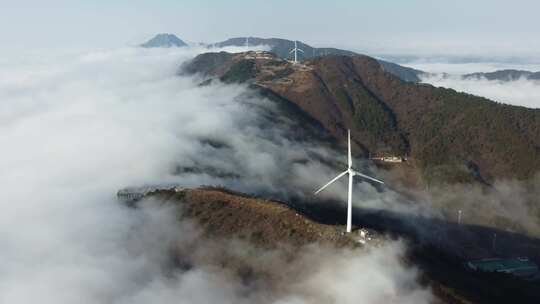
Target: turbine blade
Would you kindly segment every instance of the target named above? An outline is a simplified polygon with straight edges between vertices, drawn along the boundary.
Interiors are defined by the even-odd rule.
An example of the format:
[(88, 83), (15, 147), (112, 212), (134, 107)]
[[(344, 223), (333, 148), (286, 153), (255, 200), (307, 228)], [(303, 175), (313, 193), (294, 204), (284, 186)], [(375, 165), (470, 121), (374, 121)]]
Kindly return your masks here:
[(297, 50), (303, 53), (305, 52), (303, 50), (298, 48)]
[(358, 172), (353, 170), (354, 171), (352, 171), (354, 175), (357, 175), (370, 180), (381, 184), (385, 184), (384, 182), (374, 178)]
[(295, 49), (293, 49), (288, 53), (291, 53), (295, 51)]
[(330, 185), (343, 176), (349, 172), (347, 171), (345, 171), (341, 173), (336, 177), (322, 187), (314, 193), (315, 195), (322, 191), (324, 189), (328, 186)]
[(352, 161), (351, 148), (350, 131), (349, 129), (348, 131), (348, 168), (351, 168), (352, 166)]

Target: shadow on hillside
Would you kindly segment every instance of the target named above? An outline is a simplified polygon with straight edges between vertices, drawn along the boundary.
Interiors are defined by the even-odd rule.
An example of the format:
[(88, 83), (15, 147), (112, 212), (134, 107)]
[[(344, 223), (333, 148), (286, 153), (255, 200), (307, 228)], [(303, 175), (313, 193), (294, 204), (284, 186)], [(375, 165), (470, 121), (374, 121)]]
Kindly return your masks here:
[[(392, 236), (405, 238), (417, 244), (436, 246), (466, 259), (476, 259), (497, 256), (506, 256), (510, 257), (525, 256), (533, 258), (540, 256), (540, 239), (509, 231), (477, 225), (461, 224), (443, 219), (426, 217), (383, 210), (366, 209), (353, 207), (353, 225), (360, 227), (372, 229)], [(288, 205), (312, 219), (321, 223), (335, 225), (345, 225), (346, 215), (346, 209), (341, 202), (320, 200), (309, 202), (299, 199), (292, 199)]]
[[(410, 251), (407, 259), (421, 268), (424, 281), (430, 285), (436, 294), (452, 303), (463, 303), (458, 299), (463, 297), (476, 303), (540, 303), (540, 281), (530, 281), (499, 273), (480, 273), (468, 271), (464, 265), (467, 260), (498, 257), (527, 257), (540, 265), (540, 240), (526, 235), (475, 225), (465, 225), (440, 219), (430, 218), (381, 210), (353, 208), (353, 224), (358, 228), (368, 228), (395, 238), (402, 238), (408, 240)], [(346, 210), (342, 203), (331, 201), (308, 202), (299, 199), (294, 199), (288, 205), (319, 223), (345, 225), (346, 217)]]

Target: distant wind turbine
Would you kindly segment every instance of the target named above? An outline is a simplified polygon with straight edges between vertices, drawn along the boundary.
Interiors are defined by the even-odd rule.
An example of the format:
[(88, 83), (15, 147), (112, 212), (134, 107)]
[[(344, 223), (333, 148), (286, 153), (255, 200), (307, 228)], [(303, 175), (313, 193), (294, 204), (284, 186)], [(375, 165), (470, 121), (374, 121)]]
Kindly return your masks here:
[(249, 48), (249, 37), (246, 37), (246, 43), (245, 41), (246, 48)]
[(352, 221), (352, 193), (353, 177), (357, 175), (372, 181), (382, 184), (384, 184), (384, 182), (358, 172), (352, 168), (351, 144), (350, 135), (350, 130), (348, 130), (348, 168), (343, 172), (315, 192), (315, 196), (317, 194), (330, 185), (345, 175), (349, 174), (348, 191), (348, 195), (347, 218), (347, 225), (346, 229), (347, 233), (351, 233)]
[(294, 49), (293, 49), (289, 52), (292, 53), (294, 52), (294, 63), (298, 63), (297, 56), (297, 52), (299, 51), (303, 53), (305, 52), (301, 49), (297, 47), (297, 41), (295, 41), (294, 44)]

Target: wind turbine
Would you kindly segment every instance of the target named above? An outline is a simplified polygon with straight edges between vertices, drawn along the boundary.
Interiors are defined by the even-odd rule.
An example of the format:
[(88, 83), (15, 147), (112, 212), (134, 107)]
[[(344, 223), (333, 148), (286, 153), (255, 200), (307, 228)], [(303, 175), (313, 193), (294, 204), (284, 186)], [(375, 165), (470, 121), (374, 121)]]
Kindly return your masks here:
[(297, 42), (295, 39), (294, 46), (295, 46), (294, 49), (293, 49), (288, 53), (293, 53), (294, 51), (294, 63), (298, 63), (297, 58), (297, 52), (299, 51), (303, 53), (305, 52), (301, 49), (297, 47)]
[(246, 43), (245, 41), (246, 48), (249, 48), (249, 37), (246, 37)]
[(318, 190), (314, 193), (317, 194), (330, 185), (342, 177), (347, 174), (349, 175), (348, 186), (348, 195), (347, 218), (347, 225), (346, 229), (347, 233), (351, 233), (352, 219), (352, 194), (353, 176), (360, 176), (369, 180), (382, 184), (384, 184), (384, 182), (358, 172), (352, 168), (351, 144), (350, 137), (350, 130), (348, 130), (348, 169), (341, 173)]

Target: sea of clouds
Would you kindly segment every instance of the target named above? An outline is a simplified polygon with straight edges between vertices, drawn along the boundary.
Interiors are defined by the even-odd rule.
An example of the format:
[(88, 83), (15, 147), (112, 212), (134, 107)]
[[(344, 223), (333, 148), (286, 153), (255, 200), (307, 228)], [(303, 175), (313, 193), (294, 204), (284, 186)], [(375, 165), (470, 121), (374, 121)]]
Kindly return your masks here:
[(427, 83), (440, 87), (451, 88), (457, 91), (464, 92), (483, 97), (502, 103), (511, 105), (522, 106), (536, 109), (540, 108), (540, 81), (522, 79), (511, 81), (506, 81), (488, 80), (484, 78), (476, 79), (464, 79), (460, 76), (427, 75), (421, 77), (421, 81)]
[[(178, 66), (203, 50), (191, 49), (155, 49), (124, 48), (79, 52), (34, 52), (27, 54), (13, 54), (0, 60), (0, 181), (2, 197), (0, 201), (0, 303), (250, 303), (255, 300), (262, 303), (429, 303), (432, 299), (431, 293), (416, 282), (418, 271), (401, 263), (407, 245), (400, 242), (390, 242), (384, 246), (365, 251), (315, 248), (299, 255), (296, 264), (286, 264), (282, 258), (271, 258), (272, 263), (298, 269), (299, 276), (283, 280), (278, 292), (256, 289), (210, 262), (198, 263), (188, 271), (171, 269), (169, 252), (172, 246), (196, 246), (196, 252), (208, 252), (216, 248), (199, 240), (197, 224), (177, 221), (175, 209), (148, 203), (137, 209), (127, 207), (116, 200), (116, 190), (126, 186), (173, 183), (188, 186), (219, 184), (254, 192), (264, 189), (291, 191), (287, 184), (314, 189), (338, 173), (330, 167), (309, 159), (336, 157), (335, 151), (284, 138), (282, 129), (269, 126), (261, 112), (276, 111), (272, 102), (250, 95), (244, 86), (215, 84), (199, 87), (197, 78), (177, 77)], [(178, 175), (178, 167), (217, 167), (225, 178), (203, 172)], [(377, 201), (375, 189), (366, 184), (362, 187)]]
[(461, 75), (480, 72), (493, 72), (499, 70), (509, 69), (524, 70), (535, 72), (540, 71), (540, 65), (534, 63), (528, 64), (524, 63), (488, 62), (450, 63), (441, 59), (439, 62), (435, 61), (425, 62), (419, 61), (406, 63), (406, 65), (431, 73), (421, 76), (421, 81), (435, 86), (455, 89), (455, 90), (472, 94), (488, 98), (501, 103), (532, 108), (540, 108), (540, 81), (536, 80), (519, 79), (512, 81), (508, 81), (488, 80), (484, 78), (477, 79), (473, 78), (464, 79)]

